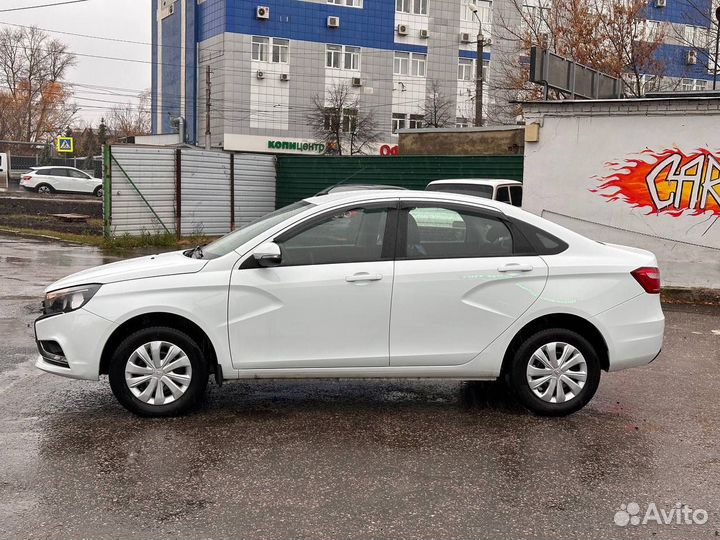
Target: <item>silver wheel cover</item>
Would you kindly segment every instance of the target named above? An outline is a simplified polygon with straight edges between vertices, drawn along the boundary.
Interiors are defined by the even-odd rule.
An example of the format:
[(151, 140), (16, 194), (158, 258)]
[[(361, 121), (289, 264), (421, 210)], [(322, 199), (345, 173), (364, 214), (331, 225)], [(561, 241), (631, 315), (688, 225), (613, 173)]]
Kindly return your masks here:
[(576, 398), (586, 383), (587, 377), (587, 363), (581, 352), (572, 345), (562, 342), (552, 342), (543, 345), (534, 352), (527, 365), (526, 376), (529, 387), (536, 396), (548, 403), (564, 403)]
[(125, 370), (125, 378), (127, 386), (136, 398), (149, 405), (166, 405), (179, 399), (187, 390), (192, 379), (192, 369), (190, 361), (184, 351), (174, 344), (164, 341), (153, 341), (140, 346), (131, 354), (126, 363)]

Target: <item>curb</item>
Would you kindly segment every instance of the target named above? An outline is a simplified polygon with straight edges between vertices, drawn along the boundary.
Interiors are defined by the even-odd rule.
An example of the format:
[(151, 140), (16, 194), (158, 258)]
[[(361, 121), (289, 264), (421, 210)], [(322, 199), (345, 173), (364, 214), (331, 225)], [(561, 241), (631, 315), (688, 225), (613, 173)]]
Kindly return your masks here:
[(720, 306), (720, 289), (699, 288), (663, 287), (661, 291), (661, 302), (671, 304), (682, 304), (705, 305)]

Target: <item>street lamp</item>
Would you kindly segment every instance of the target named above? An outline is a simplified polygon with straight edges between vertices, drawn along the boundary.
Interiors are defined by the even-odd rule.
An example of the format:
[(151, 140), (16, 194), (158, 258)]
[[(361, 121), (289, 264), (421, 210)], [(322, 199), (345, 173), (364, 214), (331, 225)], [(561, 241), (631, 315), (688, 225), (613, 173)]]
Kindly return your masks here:
[(476, 82), (476, 103), (475, 126), (482, 126), (483, 121), (482, 116), (483, 88), (483, 84), (482, 69), (483, 65), (484, 37), (482, 31), (482, 21), (478, 14), (478, 9), (476, 5), (472, 3), (468, 3), (468, 8), (473, 14), (478, 21), (479, 27), (477, 38)]
[(715, 51), (714, 60), (713, 83), (713, 90), (716, 90), (718, 74), (718, 64), (719, 60), (718, 57), (720, 46), (720, 6), (715, 9), (716, 23), (717, 28), (716, 32), (716, 36)]

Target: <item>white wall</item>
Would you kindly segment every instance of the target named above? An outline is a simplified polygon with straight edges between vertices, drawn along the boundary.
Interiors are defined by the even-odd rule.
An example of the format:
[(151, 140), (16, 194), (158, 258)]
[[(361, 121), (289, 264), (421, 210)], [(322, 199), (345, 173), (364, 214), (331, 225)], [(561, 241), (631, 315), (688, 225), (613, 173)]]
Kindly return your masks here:
[[(523, 208), (594, 239), (630, 245), (650, 250), (657, 254), (665, 286), (720, 288), (720, 167), (719, 111), (720, 100), (654, 100), (607, 103), (541, 104), (527, 106), (526, 121), (541, 123), (539, 143), (526, 142), (524, 172), (525, 190)], [(672, 193), (677, 193), (679, 182), (684, 186), (681, 198), (666, 202)], [(679, 168), (668, 162), (665, 168), (662, 164), (665, 159), (678, 160)], [(683, 167), (694, 159), (703, 166)], [(707, 150), (711, 156), (702, 156), (698, 149)]]

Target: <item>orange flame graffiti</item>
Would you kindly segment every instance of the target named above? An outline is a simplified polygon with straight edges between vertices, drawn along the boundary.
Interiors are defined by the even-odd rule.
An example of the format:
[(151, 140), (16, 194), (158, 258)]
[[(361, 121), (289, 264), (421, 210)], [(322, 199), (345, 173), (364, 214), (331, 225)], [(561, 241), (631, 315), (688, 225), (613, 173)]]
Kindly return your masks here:
[(676, 148), (657, 153), (648, 149), (642, 152), (644, 159), (628, 159), (623, 162), (609, 162), (605, 164), (613, 171), (611, 175), (602, 178), (596, 177), (600, 183), (599, 187), (590, 191), (601, 195), (611, 201), (620, 200), (634, 207), (649, 208), (649, 214), (665, 213), (677, 217), (688, 211), (692, 215), (698, 215), (709, 212), (720, 216), (720, 153), (701, 148), (687, 154)]

